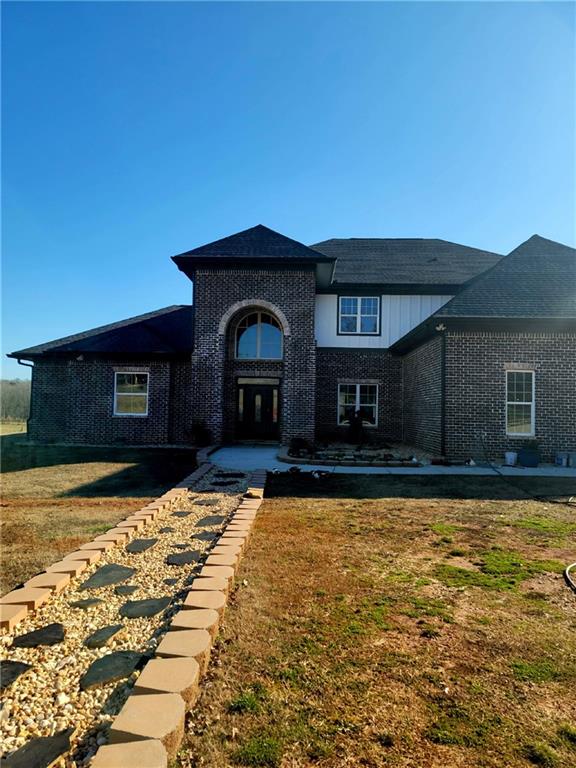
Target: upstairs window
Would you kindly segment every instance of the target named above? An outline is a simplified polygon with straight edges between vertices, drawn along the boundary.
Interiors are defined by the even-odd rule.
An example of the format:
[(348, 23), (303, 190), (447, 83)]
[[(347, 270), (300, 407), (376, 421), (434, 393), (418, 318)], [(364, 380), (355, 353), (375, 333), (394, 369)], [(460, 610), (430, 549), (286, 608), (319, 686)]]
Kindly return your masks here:
[(506, 371), (506, 431), (509, 436), (530, 437), (535, 435), (535, 408), (534, 371)]
[(365, 426), (377, 426), (378, 386), (374, 384), (346, 383), (338, 385), (338, 426), (345, 426), (350, 425), (352, 416), (359, 412)]
[(237, 325), (235, 346), (237, 359), (258, 359), (279, 360), (283, 357), (282, 344), (282, 333), (281, 326), (275, 318), (268, 313), (257, 311), (244, 317)]
[(338, 330), (340, 334), (378, 335), (380, 331), (380, 301), (379, 297), (339, 297), (339, 325)]
[(149, 377), (149, 373), (131, 372), (115, 372), (115, 379), (114, 404), (114, 415), (123, 416), (148, 416), (148, 399)]

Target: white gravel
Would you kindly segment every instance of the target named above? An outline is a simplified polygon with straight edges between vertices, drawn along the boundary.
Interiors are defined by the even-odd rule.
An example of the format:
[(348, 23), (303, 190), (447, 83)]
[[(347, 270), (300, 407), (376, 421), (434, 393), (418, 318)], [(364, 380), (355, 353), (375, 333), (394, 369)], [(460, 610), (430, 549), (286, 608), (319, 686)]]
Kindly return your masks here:
[[(171, 545), (186, 542), (188, 549), (204, 552), (212, 543), (189, 538), (204, 529), (218, 532), (221, 526), (194, 528), (198, 520), (209, 515), (228, 515), (236, 508), (247, 485), (248, 476), (223, 489), (211, 487), (215, 474), (226, 470), (215, 467), (204, 476), (186, 498), (175, 502), (171, 510), (162, 512), (154, 522), (135, 534), (131, 538), (159, 538), (158, 543), (141, 554), (128, 554), (123, 545), (118, 545), (103, 554), (102, 559), (71, 581), (62, 593), (51, 598), (47, 604), (31, 614), (11, 633), (4, 632), (0, 637), (0, 658), (22, 661), (34, 665), (32, 669), (13, 683), (1, 696), (0, 739), (5, 755), (19, 748), (34, 736), (47, 736), (71, 726), (76, 728), (69, 766), (86, 766), (98, 746), (106, 741), (106, 728), (120, 709), (139, 673), (135, 672), (129, 680), (84, 692), (79, 689), (79, 679), (94, 660), (113, 651), (124, 650), (152, 653), (165, 630), (166, 620), (175, 613), (185, 595), (181, 590), (198, 567), (194, 565), (169, 566), (164, 562), (168, 554), (183, 551)], [(139, 585), (139, 589), (129, 596), (116, 595), (113, 586), (79, 592), (78, 587), (101, 566), (108, 563), (116, 563), (138, 569), (133, 577), (123, 583)], [(64, 642), (50, 647), (10, 648), (13, 638), (53, 622), (62, 622), (66, 635)], [(148, 618), (124, 619), (119, 616), (119, 608), (125, 601), (176, 595), (167, 613)], [(91, 650), (83, 646), (83, 640), (98, 628), (120, 623), (126, 628), (105, 647)], [(70, 607), (69, 603), (89, 597), (102, 598), (103, 602), (86, 610)], [(218, 500), (214, 506), (195, 505), (194, 499), (213, 498)], [(173, 511), (191, 510), (188, 517), (173, 517)], [(165, 578), (178, 578), (177, 584), (171, 586), (163, 583)], [(171, 526), (175, 531), (161, 534), (159, 528)]]

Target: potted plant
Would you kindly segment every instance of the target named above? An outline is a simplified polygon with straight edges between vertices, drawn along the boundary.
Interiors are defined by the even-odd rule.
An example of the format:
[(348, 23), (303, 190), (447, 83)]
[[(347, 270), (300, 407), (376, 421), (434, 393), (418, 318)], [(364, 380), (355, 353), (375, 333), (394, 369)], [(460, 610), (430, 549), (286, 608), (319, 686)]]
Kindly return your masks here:
[(529, 440), (518, 450), (518, 462), (521, 466), (528, 467), (538, 467), (540, 457), (539, 452), (539, 445), (537, 440)]

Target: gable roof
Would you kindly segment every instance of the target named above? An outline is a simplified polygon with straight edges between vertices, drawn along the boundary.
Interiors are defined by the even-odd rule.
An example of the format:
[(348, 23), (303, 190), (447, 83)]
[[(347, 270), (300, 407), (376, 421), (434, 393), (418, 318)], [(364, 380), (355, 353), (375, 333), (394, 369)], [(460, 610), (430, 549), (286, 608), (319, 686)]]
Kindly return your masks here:
[(314, 244), (313, 249), (336, 259), (333, 283), (351, 284), (430, 285), (459, 286), (493, 266), (501, 259), (503, 255), (437, 239), (405, 238), (398, 239), (364, 238), (331, 239)]
[(576, 318), (576, 249), (542, 237), (534, 235), (497, 263), (493, 268), (477, 277), (457, 295), (435, 313), (434, 317), (441, 317)]
[(172, 258), (178, 266), (183, 265), (193, 260), (202, 260), (207, 257), (211, 260), (220, 259), (224, 260), (229, 259), (236, 261), (240, 259), (259, 260), (281, 260), (308, 261), (312, 263), (328, 261), (333, 261), (333, 257), (328, 257), (301, 243), (260, 224), (232, 235), (185, 252), (177, 255)]
[(193, 334), (193, 307), (188, 305), (175, 305), (99, 327), (11, 353), (7, 357), (26, 359), (33, 359), (44, 356), (88, 353), (99, 354), (142, 356), (151, 355), (180, 355), (192, 352)]

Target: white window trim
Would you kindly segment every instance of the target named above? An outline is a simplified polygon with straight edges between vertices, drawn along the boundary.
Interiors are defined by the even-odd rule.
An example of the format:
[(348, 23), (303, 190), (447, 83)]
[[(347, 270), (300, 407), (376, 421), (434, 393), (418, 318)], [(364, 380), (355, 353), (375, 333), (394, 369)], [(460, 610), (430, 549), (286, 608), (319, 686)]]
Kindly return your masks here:
[[(148, 416), (149, 412), (150, 377), (149, 371), (145, 371), (141, 370), (118, 370), (114, 372), (114, 388), (113, 411), (113, 416), (123, 418), (143, 418)], [(125, 375), (130, 374), (145, 375), (147, 379), (146, 393), (132, 393), (134, 396), (146, 398), (146, 411), (142, 413), (123, 413), (117, 411), (117, 395), (127, 394), (125, 393), (117, 393), (117, 379), (118, 375)]]
[[(338, 320), (338, 335), (349, 335), (376, 336), (380, 335), (381, 296), (338, 296), (338, 310), (337, 314)], [(376, 315), (365, 315), (368, 317), (376, 317), (377, 320), (376, 331), (372, 332), (365, 332), (360, 330), (361, 326), (361, 299), (375, 299), (377, 302), (377, 311)], [(342, 301), (347, 299), (352, 299), (357, 301), (358, 310), (355, 315), (348, 313), (342, 313), (341, 309), (342, 305)], [(342, 317), (356, 317), (356, 331), (342, 331), (341, 326)]]
[(340, 423), (340, 386), (355, 386), (356, 388), (355, 412), (359, 410), (360, 406), (360, 386), (372, 386), (376, 388), (376, 401), (374, 405), (375, 409), (375, 420), (374, 424), (364, 424), (364, 428), (376, 428), (378, 424), (379, 394), (379, 384), (372, 381), (338, 381), (337, 400), (337, 426), (344, 427), (348, 426), (348, 425)]
[[(272, 313), (264, 310), (254, 310), (243, 317), (239, 320), (234, 333), (234, 359), (240, 361), (271, 361), (282, 362), (284, 358), (284, 335), (282, 327), (280, 323)], [(280, 356), (271, 358), (267, 357), (240, 357), (238, 354), (238, 334), (240, 324), (244, 318), (252, 314), (258, 314), (259, 318), (257, 325), (257, 338), (256, 342), (257, 354), (261, 349), (261, 342), (262, 326), (261, 315), (267, 315), (273, 318), (278, 324), (281, 335), (280, 346)]]
[[(531, 369), (526, 369), (514, 368), (505, 371), (506, 391), (505, 411), (506, 425), (506, 435), (512, 437), (535, 437), (535, 405), (536, 401), (535, 376), (535, 371)], [(532, 377), (532, 402), (524, 401), (520, 402), (516, 401), (509, 401), (508, 396), (508, 376), (515, 373), (529, 373)], [(508, 425), (508, 406), (511, 405), (531, 405), (531, 411), (530, 416), (531, 422), (531, 432), (510, 432)]]

